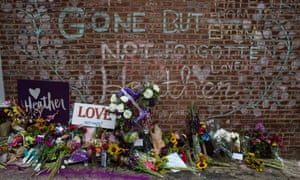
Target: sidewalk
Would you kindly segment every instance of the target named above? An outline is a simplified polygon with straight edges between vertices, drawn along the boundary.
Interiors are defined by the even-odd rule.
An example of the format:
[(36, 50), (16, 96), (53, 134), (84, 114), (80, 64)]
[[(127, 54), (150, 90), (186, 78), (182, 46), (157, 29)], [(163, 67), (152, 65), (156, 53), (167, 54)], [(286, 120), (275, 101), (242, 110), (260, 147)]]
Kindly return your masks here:
[[(65, 180), (69, 179), (80, 180), (91, 180), (95, 179), (114, 180), (150, 180), (154, 179), (155, 180), (159, 179), (168, 180), (180, 179), (189, 180), (226, 180), (231, 179), (250, 180), (289, 180), (300, 179), (300, 161), (288, 161), (284, 160), (285, 168), (281, 171), (273, 168), (265, 167), (265, 170), (262, 172), (256, 172), (255, 170), (247, 168), (243, 165), (241, 165), (237, 168), (217, 167), (210, 167), (203, 171), (201, 171), (197, 174), (187, 171), (182, 171), (174, 173), (169, 171), (163, 178), (159, 178), (154, 176), (149, 175), (145, 173), (133, 171), (126, 168), (117, 167), (113, 168), (111, 167), (105, 168), (89, 167), (91, 166), (86, 167), (81, 164), (70, 165), (65, 169), (60, 170), (60, 172), (55, 176), (54, 180)], [(38, 176), (32, 176), (32, 172), (33, 172), (31, 168), (21, 169), (15, 166), (10, 166), (5, 170), (0, 170), (0, 179), (20, 180), (31, 179), (40, 180), (44, 180), (48, 179), (48, 174), (42, 174)]]

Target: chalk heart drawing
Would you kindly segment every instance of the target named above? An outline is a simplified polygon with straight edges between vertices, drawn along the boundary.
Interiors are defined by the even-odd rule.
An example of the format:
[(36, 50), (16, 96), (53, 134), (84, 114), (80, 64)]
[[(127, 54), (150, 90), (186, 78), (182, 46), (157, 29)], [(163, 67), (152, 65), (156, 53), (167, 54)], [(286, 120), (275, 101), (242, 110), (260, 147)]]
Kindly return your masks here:
[(200, 82), (204, 82), (207, 78), (210, 72), (210, 67), (206, 66), (201, 69), (198, 65), (193, 65), (192, 69), (193, 73), (197, 78)]
[(29, 88), (29, 92), (31, 96), (33, 96), (36, 100), (39, 96), (40, 92), (40, 88), (34, 88), (36, 89)]

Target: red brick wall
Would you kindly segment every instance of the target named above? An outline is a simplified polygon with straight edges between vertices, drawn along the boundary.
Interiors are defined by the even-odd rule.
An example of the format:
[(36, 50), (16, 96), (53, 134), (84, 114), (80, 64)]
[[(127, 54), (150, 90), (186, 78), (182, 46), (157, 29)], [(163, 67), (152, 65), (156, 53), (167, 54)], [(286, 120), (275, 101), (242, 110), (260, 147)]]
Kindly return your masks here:
[(283, 136), (283, 156), (287, 158), (299, 158), (300, 150), (300, 112), (299, 108), (300, 68), (299, 54), (300, 40), (299, 34), (300, 14), (300, 4), (299, 0), (262, 1), (258, 0), (222, 1), (150, 1), (140, 0), (130, 1), (122, 0), (68, 1), (48, 0), (40, 1), (35, 5), (31, 2), (8, 0), (1, 4), (0, 35), (5, 91), (7, 97), (17, 95), (16, 80), (21, 78), (28, 79), (42, 79), (57, 80), (69, 82), (72, 88), (70, 92), (71, 102), (83, 102), (107, 105), (111, 94), (123, 86), (132, 82), (151, 81), (160, 85), (162, 91), (161, 102), (155, 109), (153, 119), (158, 120), (165, 130), (179, 130), (188, 131), (188, 104), (193, 101), (199, 106), (202, 120), (214, 119), (224, 127), (235, 130), (253, 128), (257, 122), (262, 122), (271, 133), (280, 132)]

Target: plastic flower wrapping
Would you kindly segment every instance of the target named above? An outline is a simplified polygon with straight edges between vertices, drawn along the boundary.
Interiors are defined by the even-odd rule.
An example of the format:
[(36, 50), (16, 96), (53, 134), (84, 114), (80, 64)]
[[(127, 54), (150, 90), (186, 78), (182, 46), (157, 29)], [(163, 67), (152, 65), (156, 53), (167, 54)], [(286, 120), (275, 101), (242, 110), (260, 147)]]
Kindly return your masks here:
[[(160, 88), (155, 84), (147, 82), (135, 86), (131, 84), (127, 87), (122, 88), (116, 93), (111, 96), (108, 108), (110, 113), (115, 114), (117, 123), (115, 129), (106, 129), (99, 127), (94, 128), (69, 124), (52, 123), (57, 113), (47, 117), (42, 117), (42, 108), (33, 109), (29, 112), (25, 112), (22, 107), (13, 102), (9, 108), (5, 109), (3, 117), (10, 119), (12, 129), (9, 135), (0, 141), (0, 168), (5, 168), (9, 165), (14, 165), (23, 168), (31, 168), (36, 176), (45, 172), (49, 172), (49, 179), (53, 179), (59, 170), (77, 164), (104, 168), (109, 167), (121, 167), (150, 174), (161, 178), (170, 171), (181, 170), (197, 173), (213, 166), (221, 166), (225, 168), (241, 165), (231, 158), (233, 153), (240, 153), (243, 157), (242, 161), (247, 167), (262, 172), (265, 166), (280, 168), (284, 167), (279, 153), (282, 146), (282, 138), (277, 134), (269, 134), (263, 124), (259, 123), (254, 129), (241, 134), (222, 128), (212, 120), (201, 119), (196, 106), (192, 103), (188, 109), (190, 132), (166, 131), (160, 128), (159, 122), (151, 122), (151, 115), (153, 108), (159, 101)], [(259, 159), (264, 151), (272, 154), (272, 161)], [(92, 133), (91, 139), (86, 139), (87, 134)], [(215, 157), (223, 156), (221, 160)]]

